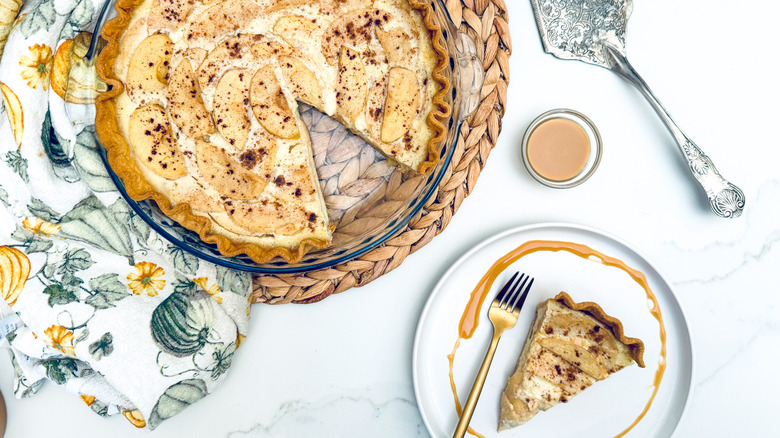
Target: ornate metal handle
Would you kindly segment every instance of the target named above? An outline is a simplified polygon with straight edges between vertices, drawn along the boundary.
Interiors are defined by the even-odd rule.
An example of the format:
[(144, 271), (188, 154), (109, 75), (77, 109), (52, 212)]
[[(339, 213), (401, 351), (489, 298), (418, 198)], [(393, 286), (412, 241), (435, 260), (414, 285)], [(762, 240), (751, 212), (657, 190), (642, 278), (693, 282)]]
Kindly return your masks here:
[(611, 70), (619, 75), (635, 86), (646, 98), (674, 138), (688, 164), (690, 171), (705, 191), (708, 197), (712, 211), (718, 216), (726, 218), (734, 218), (741, 215), (745, 204), (745, 196), (741, 189), (723, 178), (715, 167), (711, 159), (683, 133), (643, 80), (629, 63), (626, 57), (617, 49), (609, 45), (604, 45), (604, 51)]
[(435, 0), (432, 4), (436, 12), (439, 24), (443, 26), (447, 35), (446, 44), (454, 63), (453, 71), (454, 79), (453, 84), (457, 91), (453, 108), (455, 119), (459, 121), (464, 119), (475, 110), (481, 100), (480, 95), (484, 80), (484, 70), (481, 62), (477, 55), (476, 43), (465, 33), (460, 31), (458, 27), (460, 23), (454, 24), (442, 0)]

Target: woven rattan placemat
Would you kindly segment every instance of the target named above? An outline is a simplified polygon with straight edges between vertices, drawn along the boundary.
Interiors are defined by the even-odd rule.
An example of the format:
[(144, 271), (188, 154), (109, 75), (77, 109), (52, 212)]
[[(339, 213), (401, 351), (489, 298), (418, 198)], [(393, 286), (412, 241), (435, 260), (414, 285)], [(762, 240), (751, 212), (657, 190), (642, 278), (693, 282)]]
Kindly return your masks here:
[(443, 0), (452, 20), (476, 42), (477, 54), (485, 71), (484, 82), (478, 107), (463, 123), (450, 166), (446, 171), (436, 193), (427, 201), (422, 211), (410, 221), (406, 228), (379, 247), (354, 260), (326, 269), (299, 274), (273, 275), (258, 275), (254, 277), (253, 301), (271, 304), (294, 303), (312, 303), (348, 289), (365, 285), (399, 266), (409, 255), (425, 245), (444, 230), (463, 201), (472, 191), (501, 130), (501, 121), (505, 111), (509, 70), (508, 60), (511, 53), (511, 42), (507, 17), (507, 7), (504, 0)]

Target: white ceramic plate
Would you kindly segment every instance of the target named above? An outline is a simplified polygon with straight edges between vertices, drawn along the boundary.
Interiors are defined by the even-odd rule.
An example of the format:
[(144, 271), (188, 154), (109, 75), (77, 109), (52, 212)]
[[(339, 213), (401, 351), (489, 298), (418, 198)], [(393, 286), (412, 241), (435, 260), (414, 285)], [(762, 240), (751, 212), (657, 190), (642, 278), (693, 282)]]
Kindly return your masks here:
[[(563, 251), (530, 254), (520, 259), (498, 276), (481, 312), (479, 325), (471, 339), (462, 340), (454, 360), (453, 375), (461, 403), (465, 402), (492, 335), (492, 326), (487, 317), (490, 300), (516, 270), (535, 277), (535, 282), (515, 327), (503, 335), (470, 426), (487, 437), (612, 437), (625, 430), (642, 411), (651, 395), (661, 347), (658, 323), (649, 312), (645, 291), (622, 270)], [(667, 367), (657, 395), (647, 414), (627, 435), (637, 437), (670, 437), (681, 419), (692, 390), (693, 374), (693, 347), (685, 316), (670, 284), (651, 263), (626, 243), (600, 231), (577, 225), (552, 223), (526, 226), (507, 231), (485, 241), (460, 258), (441, 279), (433, 291), (421, 315), (415, 339), (413, 359), (413, 378), (417, 402), (428, 431), (435, 437), (451, 437), (458, 420), (449, 379), (447, 355), (451, 352), (458, 336), (459, 322), (474, 286), (497, 259), (529, 240), (548, 240), (578, 243), (615, 258), (644, 273), (659, 302), (667, 335)], [(566, 290), (575, 301), (593, 301), (601, 305), (605, 311), (623, 322), (626, 335), (642, 339), (646, 347), (644, 358), (646, 368), (631, 366), (590, 387), (569, 401), (539, 414), (523, 426), (498, 434), (496, 430), (500, 396), (520, 354), (538, 303), (559, 293)]]

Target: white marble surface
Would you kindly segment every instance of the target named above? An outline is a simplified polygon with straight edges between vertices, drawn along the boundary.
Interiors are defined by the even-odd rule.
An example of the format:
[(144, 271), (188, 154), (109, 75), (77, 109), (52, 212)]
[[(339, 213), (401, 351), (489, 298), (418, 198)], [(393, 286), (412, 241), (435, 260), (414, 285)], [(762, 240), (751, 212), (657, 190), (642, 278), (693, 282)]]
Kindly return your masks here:
[[(238, 352), (226, 382), (216, 392), (152, 432), (152, 436), (259, 437), (385, 436), (390, 437), (428, 436), (414, 399), (411, 374), (412, 343), (418, 317), (432, 287), (450, 263), (475, 244), (504, 229), (537, 222), (566, 221), (598, 227), (629, 241), (652, 260), (674, 285), (688, 316), (695, 346), (695, 390), (677, 436), (777, 436), (775, 395), (780, 391), (780, 380), (773, 369), (780, 359), (780, 275), (780, 142), (775, 131), (780, 120), (775, 24), (780, 8), (775, 2), (734, 3), (723, 0), (660, 0), (636, 2), (628, 33), (628, 57), (691, 138), (710, 155), (724, 175), (742, 187), (748, 199), (746, 215), (733, 221), (712, 216), (664, 128), (638, 93), (607, 70), (576, 62), (559, 60), (543, 53), (528, 1), (509, 0), (513, 44), (509, 101), (502, 135), (475, 189), (445, 231), (393, 272), (368, 285), (314, 305), (254, 306), (250, 335)], [(602, 164), (593, 178), (578, 188), (558, 191), (538, 185), (523, 169), (517, 148), (524, 129), (537, 114), (554, 107), (572, 107), (590, 116), (601, 130), (605, 149)], [(9, 417), (7, 437), (90, 436), (141, 437), (121, 416), (106, 420), (91, 413), (79, 399), (49, 384), (34, 399), (7, 399)], [(0, 390), (10, 395), (12, 370), (7, 360), (0, 360)]]

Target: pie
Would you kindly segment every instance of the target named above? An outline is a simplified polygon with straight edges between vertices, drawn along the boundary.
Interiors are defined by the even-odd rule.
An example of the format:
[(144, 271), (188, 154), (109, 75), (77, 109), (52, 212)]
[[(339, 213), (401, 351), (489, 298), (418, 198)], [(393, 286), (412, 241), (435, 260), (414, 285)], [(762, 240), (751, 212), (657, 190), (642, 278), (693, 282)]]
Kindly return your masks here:
[(331, 116), (403, 168), (427, 174), (438, 160), (450, 106), (444, 101), (451, 88), (443, 72), (449, 65), (441, 31), (434, 23), (432, 6), (419, 0), (124, 0), (117, 3), (118, 17), (107, 24), (102, 32), (108, 43), (98, 59), (98, 72), (113, 88), (99, 97), (96, 120), (98, 135), (108, 151), (111, 167), (122, 179), (132, 199), (153, 199), (166, 215), (198, 233), (203, 241), (215, 244), (224, 255), (247, 254), (258, 263), (280, 256), (290, 262), (298, 262), (308, 248), (328, 246), (332, 232), (314, 163), (310, 137), (297, 109), (301, 101)]
[(500, 402), (499, 431), (525, 424), (540, 411), (546, 410), (560, 403), (565, 403), (589, 386), (634, 363), (644, 368), (643, 356), (644, 346), (641, 340), (624, 336), (621, 321), (609, 316), (596, 304), (591, 302), (575, 303), (567, 293), (561, 292), (553, 299), (549, 299), (539, 304), (535, 319), (513, 374), (509, 378)]

